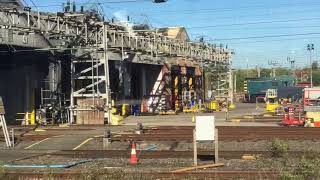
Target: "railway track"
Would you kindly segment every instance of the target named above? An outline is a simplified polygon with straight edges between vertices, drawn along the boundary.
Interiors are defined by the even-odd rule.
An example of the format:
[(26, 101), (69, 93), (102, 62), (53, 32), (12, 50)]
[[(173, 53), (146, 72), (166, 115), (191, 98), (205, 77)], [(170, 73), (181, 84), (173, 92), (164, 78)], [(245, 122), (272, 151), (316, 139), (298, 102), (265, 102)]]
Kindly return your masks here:
[[(244, 127), (236, 126), (238, 127), (225, 126), (217, 127), (219, 131), (219, 141), (244, 141), (251, 140), (249, 141), (267, 140), (271, 140), (276, 138), (286, 140), (318, 140), (320, 136), (320, 129), (316, 128), (290, 127)], [(131, 140), (140, 141), (192, 141), (192, 132), (194, 127), (190, 126), (173, 127), (165, 126), (163, 127), (156, 127), (148, 128), (144, 129), (142, 134), (135, 134), (133, 131), (129, 132), (118, 134), (113, 135), (113, 141), (127, 141)]]
[(217, 171), (189, 172), (176, 173), (168, 172), (149, 172), (141, 171), (131, 172), (117, 171), (116, 173), (113, 171), (100, 171), (96, 174), (91, 174), (90, 172), (77, 170), (61, 172), (54, 172), (48, 173), (21, 171), (20, 172), (14, 171), (5, 172), (2, 176), (7, 179), (31, 180), (37, 180), (49, 178), (51, 180), (55, 180), (66, 179), (71, 180), (88, 179), (88, 177), (92, 177), (95, 179), (117, 179), (121, 178), (130, 179), (179, 179), (183, 178), (192, 179), (235, 179), (278, 179), (278, 173), (274, 171), (249, 170), (227, 171)]
[[(320, 136), (320, 128), (287, 127), (264, 127), (230, 126), (218, 126), (219, 134), (219, 141), (253, 141), (278, 139), (287, 140), (318, 140)], [(139, 141), (192, 141), (192, 132), (195, 126), (159, 126), (157, 127), (147, 127), (144, 129), (142, 134), (135, 134), (133, 130), (120, 133), (113, 134), (113, 141), (128, 141), (132, 140)], [(70, 129), (64, 129), (54, 130), (56, 129), (49, 130), (40, 134), (32, 134), (26, 133), (18, 134), (14, 137), (16, 142), (25, 141), (39, 141), (43, 139), (58, 135), (62, 135), (60, 131), (65, 131), (62, 133), (67, 133), (71, 131), (79, 131), (75, 128)], [(90, 129), (81, 128), (81, 130), (85, 131)], [(101, 136), (95, 138), (102, 138)]]

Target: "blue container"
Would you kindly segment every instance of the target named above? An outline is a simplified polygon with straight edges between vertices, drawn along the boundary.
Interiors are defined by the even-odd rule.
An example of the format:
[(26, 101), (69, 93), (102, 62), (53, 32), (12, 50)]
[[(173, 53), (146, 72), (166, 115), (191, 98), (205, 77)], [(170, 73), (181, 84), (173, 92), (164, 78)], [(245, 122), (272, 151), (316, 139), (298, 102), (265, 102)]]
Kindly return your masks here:
[(132, 115), (137, 116), (141, 115), (140, 106), (141, 105), (136, 104), (138, 105), (133, 105), (132, 108)]

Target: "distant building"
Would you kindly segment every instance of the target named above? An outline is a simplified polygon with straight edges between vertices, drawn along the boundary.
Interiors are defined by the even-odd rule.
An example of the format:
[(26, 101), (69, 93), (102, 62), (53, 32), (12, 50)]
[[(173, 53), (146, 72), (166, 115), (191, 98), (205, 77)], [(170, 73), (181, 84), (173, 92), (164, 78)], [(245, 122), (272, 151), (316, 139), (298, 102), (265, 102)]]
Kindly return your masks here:
[(158, 29), (158, 33), (173, 39), (178, 39), (182, 41), (189, 41), (190, 39), (186, 30), (184, 27), (169, 27), (167, 28), (162, 28)]

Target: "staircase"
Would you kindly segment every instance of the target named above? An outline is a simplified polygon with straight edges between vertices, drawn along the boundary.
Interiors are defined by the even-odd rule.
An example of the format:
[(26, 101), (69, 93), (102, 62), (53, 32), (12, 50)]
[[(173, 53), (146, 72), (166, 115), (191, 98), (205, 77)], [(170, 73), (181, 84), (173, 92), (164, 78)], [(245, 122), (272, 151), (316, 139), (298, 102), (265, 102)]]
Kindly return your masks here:
[(12, 146), (9, 134), (7, 127), (5, 118), (4, 114), (0, 114), (0, 126), (2, 127), (4, 136), (5, 138), (6, 143), (7, 147), (11, 148), (10, 147)]
[(0, 127), (2, 128), (4, 136), (6, 142), (6, 146), (10, 148), (11, 146), (12, 148), (12, 146), (9, 134), (6, 123), (5, 116), (5, 112), (4, 105), (2, 99), (2, 97), (0, 97)]
[(147, 101), (148, 111), (153, 113), (155, 112), (166, 111), (168, 108), (168, 101), (171, 101), (171, 96), (170, 81), (171, 83), (170, 74), (170, 69), (167, 64), (164, 64), (159, 74)]

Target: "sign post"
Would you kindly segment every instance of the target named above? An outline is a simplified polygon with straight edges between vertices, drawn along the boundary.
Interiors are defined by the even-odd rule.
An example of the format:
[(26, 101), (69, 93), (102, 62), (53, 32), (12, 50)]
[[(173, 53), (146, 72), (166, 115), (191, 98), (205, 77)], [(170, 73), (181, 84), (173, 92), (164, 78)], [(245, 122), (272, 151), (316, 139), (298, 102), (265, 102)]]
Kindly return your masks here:
[(216, 128), (215, 130), (215, 123), (214, 116), (196, 116), (196, 126), (193, 132), (194, 154), (194, 166), (197, 166), (197, 141), (214, 141), (215, 145), (214, 143), (215, 153), (214, 151), (215, 157), (215, 163), (219, 162), (218, 161), (218, 132)]
[(196, 135), (196, 131), (194, 128), (193, 133), (193, 140), (194, 154), (194, 166), (197, 166), (197, 148)]
[(218, 152), (218, 129), (215, 129), (215, 141), (214, 139), (215, 145), (215, 149), (214, 147), (215, 153), (215, 163), (218, 163), (219, 159)]

